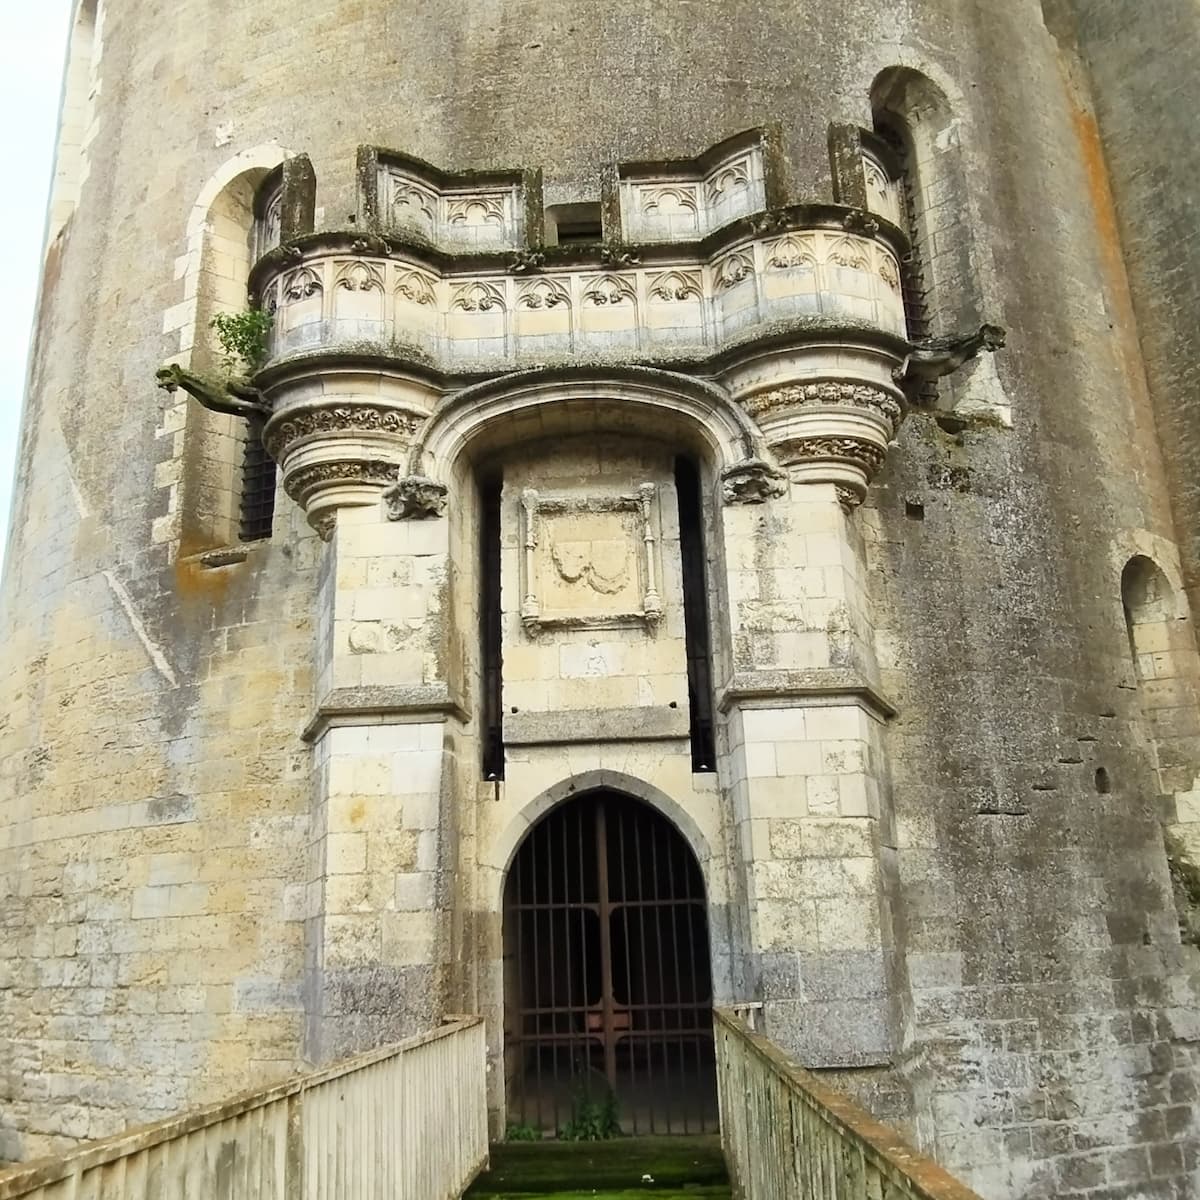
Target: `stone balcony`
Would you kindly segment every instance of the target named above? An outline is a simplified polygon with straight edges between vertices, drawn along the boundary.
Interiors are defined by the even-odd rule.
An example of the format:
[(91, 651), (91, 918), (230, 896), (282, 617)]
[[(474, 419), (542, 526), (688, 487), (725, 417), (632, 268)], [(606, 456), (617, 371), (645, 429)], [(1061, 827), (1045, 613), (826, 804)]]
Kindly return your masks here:
[[(903, 414), (907, 373), (919, 349), (906, 336), (900, 265), (908, 245), (904, 234), (871, 198), (866, 164), (856, 158), (860, 186), (851, 203), (789, 204), (768, 131), (741, 134), (691, 160), (613, 165), (602, 173), (599, 203), (556, 206), (590, 213), (585, 234), (559, 243), (559, 211), (545, 206), (539, 171), (450, 173), (393, 151), (359, 148), (357, 217), (350, 229), (315, 231), (312, 169), (284, 171), (279, 203), (282, 237), (264, 236), (248, 282), (250, 294), (273, 318), (270, 345), (253, 382), (258, 413), (267, 415), (264, 444), (283, 469), (284, 485), (324, 535), (333, 527), (338, 507), (368, 504), (408, 470), (421, 497), (445, 494), (445, 480), (425, 478), (439, 469), (423, 448), (431, 427), (477, 385), (519, 386), (532, 375), (610, 390), (631, 372), (656, 368), (659, 391), (708, 386), (724, 422), (741, 430), (745, 460), (723, 462), (726, 496), (758, 498), (777, 493), (780, 468), (796, 481), (833, 484), (843, 505), (858, 504), (883, 461)], [(937, 363), (961, 361), (956, 345), (932, 354)]]
[(627, 247), (618, 255), (598, 244), (556, 254), (447, 254), (392, 238), (323, 233), (299, 239), (290, 256), (274, 251), (255, 268), (254, 290), (275, 321), (268, 362), (316, 352), (347, 352), (412, 360), (445, 375), (497, 374), (542, 363), (585, 361), (656, 362), (703, 359), (790, 328), (869, 330), (903, 340), (904, 320), (896, 245), (883, 236), (846, 230), (859, 214), (846, 210), (795, 209), (776, 216), (772, 233), (757, 232), (755, 219), (747, 217), (702, 243)]

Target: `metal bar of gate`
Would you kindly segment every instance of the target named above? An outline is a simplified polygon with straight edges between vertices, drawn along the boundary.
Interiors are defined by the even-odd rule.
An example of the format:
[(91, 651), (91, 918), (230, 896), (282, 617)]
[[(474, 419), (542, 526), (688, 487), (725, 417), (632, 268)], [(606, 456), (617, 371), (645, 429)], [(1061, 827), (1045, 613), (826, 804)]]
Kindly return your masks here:
[(612, 988), (611, 931), (611, 905), (608, 872), (608, 856), (606, 806), (602, 798), (596, 805), (596, 840), (598, 859), (602, 988), (602, 1015), (604, 1034), (604, 1050), (605, 1072), (610, 1089), (615, 1093), (617, 1084), (616, 1074)]

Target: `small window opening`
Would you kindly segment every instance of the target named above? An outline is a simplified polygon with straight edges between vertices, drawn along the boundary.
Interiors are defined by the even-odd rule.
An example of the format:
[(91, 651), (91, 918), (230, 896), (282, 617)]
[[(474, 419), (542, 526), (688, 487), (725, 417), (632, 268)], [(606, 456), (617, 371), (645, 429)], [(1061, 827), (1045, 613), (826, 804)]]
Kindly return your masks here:
[(918, 500), (909, 499), (905, 501), (905, 508), (906, 516), (910, 519), (918, 521), (923, 521), (925, 516), (925, 508), (923, 503)]
[(1095, 772), (1094, 780), (1095, 784), (1095, 789), (1098, 794), (1107, 794), (1111, 793), (1111, 783), (1109, 774), (1106, 768), (1102, 767), (1098, 767)]
[(283, 193), (282, 166), (269, 173), (257, 190), (254, 202), (253, 257), (255, 261), (278, 246), (281, 242)]
[(689, 459), (681, 457), (675, 461), (675, 481), (678, 500), (688, 687), (691, 750), (693, 771), (706, 773), (715, 771), (715, 743), (712, 706), (711, 661), (700, 477), (695, 464)]
[(498, 475), (482, 480), (480, 488), (480, 533), (479, 554), (480, 576), (480, 632), (482, 688), (482, 777), (486, 780), (503, 780), (505, 773), (505, 753), (503, 733), (502, 613), (501, 574), (501, 510), (502, 480)]
[(262, 540), (271, 537), (273, 523), (277, 475), (276, 465), (267, 452), (262, 440), (262, 423), (248, 420), (242, 466), (241, 491), (239, 514), (239, 540), (244, 541)]
[(546, 211), (546, 244), (564, 246), (599, 242), (604, 239), (600, 203), (579, 203), (550, 206)]
[[(911, 341), (922, 341), (930, 336), (930, 298), (927, 276), (926, 252), (921, 240), (921, 229), (917, 209), (919, 183), (913, 163), (914, 155), (911, 140), (906, 131), (886, 114), (876, 113), (874, 120), (875, 139), (872, 144), (875, 158), (884, 166), (898, 187), (900, 206), (910, 243), (909, 251), (901, 260), (901, 292), (908, 334)], [(937, 399), (937, 384), (931, 381), (922, 385), (919, 394), (920, 401), (932, 403)]]

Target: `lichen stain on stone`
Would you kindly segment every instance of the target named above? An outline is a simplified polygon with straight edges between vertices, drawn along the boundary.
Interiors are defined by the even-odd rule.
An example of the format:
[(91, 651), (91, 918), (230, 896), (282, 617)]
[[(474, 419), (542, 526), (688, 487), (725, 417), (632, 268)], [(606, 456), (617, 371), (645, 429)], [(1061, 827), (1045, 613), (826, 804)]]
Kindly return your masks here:
[(357, 826), (362, 824), (366, 816), (366, 805), (364, 801), (360, 800), (355, 802), (349, 811), (348, 816), (348, 821), (351, 826)]
[(1108, 167), (1100, 131), (1095, 115), (1082, 101), (1064, 62), (1062, 68), (1069, 111), (1078, 145), (1094, 219), (1100, 261), (1104, 275), (1106, 296), (1114, 318), (1113, 329), (1121, 369), (1132, 394), (1140, 401), (1147, 399), (1146, 380), (1138, 364), (1140, 360), (1136, 323)]
[(217, 568), (209, 568), (201, 563), (199, 556), (214, 549), (214, 546), (185, 538), (181, 540), (174, 566), (174, 581), (176, 594), (183, 600), (205, 600), (214, 605), (220, 604), (224, 599), (234, 578), (242, 573), (237, 570), (239, 564)]

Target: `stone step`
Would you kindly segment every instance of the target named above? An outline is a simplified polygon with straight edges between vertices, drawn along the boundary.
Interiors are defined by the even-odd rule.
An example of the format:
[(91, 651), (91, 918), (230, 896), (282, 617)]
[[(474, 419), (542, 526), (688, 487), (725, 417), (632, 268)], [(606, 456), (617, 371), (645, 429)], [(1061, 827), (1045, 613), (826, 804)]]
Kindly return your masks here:
[(728, 1176), (718, 1137), (630, 1137), (598, 1142), (551, 1141), (507, 1143), (491, 1146), (491, 1167), (466, 1193), (467, 1198), (496, 1200), (577, 1200), (634, 1200), (652, 1195), (662, 1200), (726, 1200), (730, 1195)]

